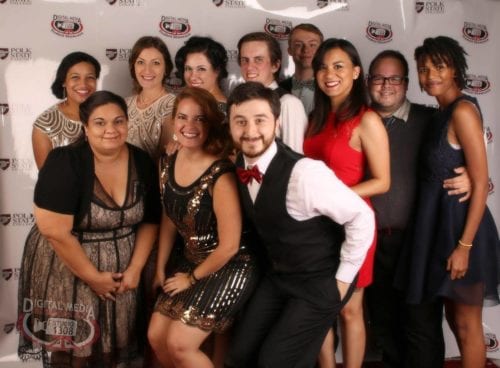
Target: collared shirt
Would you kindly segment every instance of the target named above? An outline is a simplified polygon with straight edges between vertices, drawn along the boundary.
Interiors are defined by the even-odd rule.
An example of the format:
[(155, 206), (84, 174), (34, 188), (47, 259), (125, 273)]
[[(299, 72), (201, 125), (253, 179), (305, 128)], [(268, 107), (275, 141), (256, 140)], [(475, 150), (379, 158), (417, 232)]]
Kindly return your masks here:
[[(291, 94), (285, 94), (280, 98), (281, 104), (281, 113), (279, 117), (280, 123), (277, 135), (281, 138), (283, 142), (295, 151), (299, 153), (303, 153), (303, 142), (308, 123), (308, 119), (302, 103), (299, 99)], [(266, 87), (274, 90), (278, 87), (278, 83), (274, 81)]]
[(291, 91), (293, 95), (300, 99), (305, 109), (306, 115), (310, 114), (314, 107), (314, 79), (306, 81), (300, 81), (296, 80), (294, 76), (292, 76), (292, 87)]
[[(288, 186), (286, 197), (286, 207), (290, 216), (300, 222), (318, 216), (326, 216), (335, 222), (344, 226), (346, 236), (341, 248), (340, 259), (340, 264), (336, 274), (336, 279), (348, 283), (352, 282), (363, 262), (373, 239), (375, 225), (373, 212), (361, 198), (341, 182), (335, 175), (323, 162), (306, 158), (302, 158), (296, 163), (292, 171)], [(260, 172), (264, 175), (277, 152), (277, 145), (274, 141), (271, 146), (251, 165), (257, 165)], [(254, 202), (261, 185), (254, 180), (249, 185), (249, 192)], [(249, 165), (246, 157), (244, 156), (245, 166)]]
[(391, 116), (393, 116), (406, 122), (408, 119), (411, 106), (410, 100), (406, 99), (405, 100), (403, 103)]

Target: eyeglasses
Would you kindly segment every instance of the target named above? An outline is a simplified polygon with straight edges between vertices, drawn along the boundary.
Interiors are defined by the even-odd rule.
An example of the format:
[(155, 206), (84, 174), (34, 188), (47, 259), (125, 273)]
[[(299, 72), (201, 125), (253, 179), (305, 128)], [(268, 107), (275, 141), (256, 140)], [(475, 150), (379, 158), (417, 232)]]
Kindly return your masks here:
[(400, 85), (405, 81), (407, 80), (407, 77), (394, 76), (386, 77), (378, 75), (374, 75), (376, 76), (369, 76), (369, 80), (372, 84), (377, 85), (383, 85), (386, 81), (391, 85)]

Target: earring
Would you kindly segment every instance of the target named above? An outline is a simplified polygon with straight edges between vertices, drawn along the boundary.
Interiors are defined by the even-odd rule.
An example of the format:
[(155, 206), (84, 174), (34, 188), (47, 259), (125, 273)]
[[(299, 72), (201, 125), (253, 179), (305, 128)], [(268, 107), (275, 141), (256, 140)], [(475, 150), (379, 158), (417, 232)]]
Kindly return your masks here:
[(67, 103), (67, 98), (66, 89), (64, 85), (63, 86), (63, 97), (64, 103)]
[(178, 139), (175, 133), (172, 135), (172, 139), (175, 141), (179, 140)]

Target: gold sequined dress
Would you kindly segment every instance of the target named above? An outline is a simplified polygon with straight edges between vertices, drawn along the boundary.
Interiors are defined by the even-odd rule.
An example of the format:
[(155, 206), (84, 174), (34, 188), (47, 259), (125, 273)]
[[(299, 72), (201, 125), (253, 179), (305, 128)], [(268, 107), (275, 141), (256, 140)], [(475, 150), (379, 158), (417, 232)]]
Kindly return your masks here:
[[(251, 293), (255, 285), (257, 277), (255, 260), (248, 247), (242, 240), (238, 253), (219, 270), (200, 280), (194, 285), (182, 292), (172, 297), (164, 293), (159, 296), (155, 309), (163, 314), (172, 318), (207, 331), (222, 332), (232, 323), (235, 314), (243, 305)], [(232, 162), (226, 159), (216, 161), (193, 183), (186, 187), (181, 186), (176, 183), (173, 176), (176, 154), (162, 160), (161, 167), (161, 189), (163, 206), (166, 213), (175, 224), (184, 241), (184, 256), (175, 270), (166, 270), (170, 275), (176, 272), (189, 272), (205, 260), (218, 245), (217, 222), (213, 207), (212, 197), (209, 191), (221, 175), (235, 170)]]

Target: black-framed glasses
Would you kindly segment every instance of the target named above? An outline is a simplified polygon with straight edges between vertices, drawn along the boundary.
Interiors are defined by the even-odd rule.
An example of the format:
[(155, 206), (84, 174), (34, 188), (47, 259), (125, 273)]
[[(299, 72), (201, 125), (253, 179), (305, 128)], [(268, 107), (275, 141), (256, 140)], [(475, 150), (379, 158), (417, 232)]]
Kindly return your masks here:
[(368, 78), (371, 83), (375, 85), (383, 85), (386, 81), (391, 85), (401, 85), (403, 82), (407, 80), (407, 77), (395, 76), (386, 77), (379, 75), (375, 75), (373, 76), (369, 76)]

